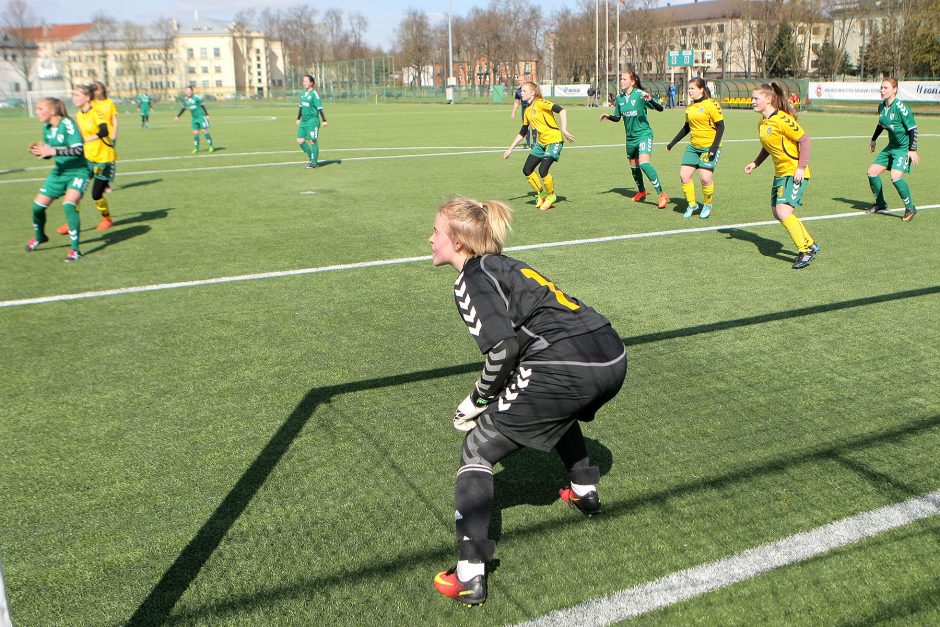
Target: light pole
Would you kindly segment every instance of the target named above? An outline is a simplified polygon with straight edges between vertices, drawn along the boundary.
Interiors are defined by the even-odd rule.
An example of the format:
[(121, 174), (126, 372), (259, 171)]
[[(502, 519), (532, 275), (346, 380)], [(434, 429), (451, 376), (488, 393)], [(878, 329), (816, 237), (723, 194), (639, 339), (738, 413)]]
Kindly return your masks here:
[(445, 95), (449, 91), (451, 92), (446, 96), (450, 104), (455, 104), (455, 95), (454, 88), (456, 84), (456, 80), (453, 76), (453, 52), (452, 29), (452, 10), (453, 0), (450, 0), (449, 4), (448, 19), (448, 70), (446, 74), (446, 78), (447, 86), (445, 90)]

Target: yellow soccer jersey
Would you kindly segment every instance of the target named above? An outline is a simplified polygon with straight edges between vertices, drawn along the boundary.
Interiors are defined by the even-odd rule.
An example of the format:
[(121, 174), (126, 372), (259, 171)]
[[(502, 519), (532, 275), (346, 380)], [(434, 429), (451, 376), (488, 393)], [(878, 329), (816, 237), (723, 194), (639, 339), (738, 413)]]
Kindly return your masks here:
[[(87, 161), (98, 163), (107, 163), (117, 161), (116, 154), (112, 146), (109, 146), (110, 140), (106, 143), (101, 139), (84, 142), (84, 154)], [(75, 117), (80, 133), (83, 138), (97, 135), (99, 124), (106, 122), (98, 111), (93, 107), (86, 112), (78, 111)]]
[(525, 109), (525, 113), (523, 117), (523, 124), (528, 125), (536, 130), (538, 134), (538, 143), (544, 145), (561, 142), (565, 141), (556, 123), (552, 110), (554, 103), (543, 98), (538, 98), (530, 105)]
[(719, 104), (711, 98), (707, 98), (699, 102), (693, 102), (688, 105), (686, 111), (686, 117), (691, 133), (691, 145), (698, 148), (709, 148), (716, 137), (716, 122), (723, 120), (722, 112)]
[[(758, 125), (760, 142), (764, 150), (772, 157), (775, 167), (775, 177), (793, 176), (798, 166), (799, 155), (797, 142), (804, 136), (805, 132), (795, 119), (784, 112), (777, 110), (769, 118), (762, 118)], [(810, 178), (810, 170), (808, 165), (804, 173), (804, 178)]]
[(106, 98), (103, 100), (92, 100), (91, 103), (93, 107), (101, 116), (108, 126), (109, 136), (113, 135), (114, 130), (113, 128), (112, 121), (118, 112), (114, 103), (110, 98)]

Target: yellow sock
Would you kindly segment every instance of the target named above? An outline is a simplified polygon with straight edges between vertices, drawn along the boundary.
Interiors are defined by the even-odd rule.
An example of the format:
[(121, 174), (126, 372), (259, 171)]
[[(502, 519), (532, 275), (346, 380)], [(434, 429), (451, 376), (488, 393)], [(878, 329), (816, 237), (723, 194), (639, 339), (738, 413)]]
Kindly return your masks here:
[(696, 200), (695, 193), (694, 183), (690, 181), (691, 182), (686, 183), (682, 183), (681, 187), (687, 201), (689, 205), (696, 204)]
[(542, 189), (542, 184), (537, 172), (533, 171), (530, 175), (527, 176), (527, 179), (530, 184), (537, 193), (540, 193)]
[(550, 195), (554, 194), (554, 180), (552, 175), (549, 173), (543, 177), (543, 182), (546, 192)]
[(702, 186), (703, 196), (703, 200), (704, 204), (712, 204), (713, 195), (714, 191), (714, 183)]
[(109, 207), (109, 203), (106, 197), (102, 196), (101, 198), (95, 201), (95, 203), (100, 213), (102, 218), (110, 218)]
[(813, 239), (809, 235), (803, 224), (795, 214), (791, 214), (780, 222), (787, 230), (799, 252), (808, 252), (813, 243)]

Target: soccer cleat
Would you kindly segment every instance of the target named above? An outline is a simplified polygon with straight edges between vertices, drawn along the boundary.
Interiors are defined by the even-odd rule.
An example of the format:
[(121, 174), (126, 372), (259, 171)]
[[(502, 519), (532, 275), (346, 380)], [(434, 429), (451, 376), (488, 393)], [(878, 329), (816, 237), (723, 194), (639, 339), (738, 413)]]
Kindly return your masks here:
[(543, 200), (539, 207), (543, 211), (548, 211), (557, 200), (556, 194), (549, 194)]
[(712, 208), (712, 204), (703, 204), (701, 209), (700, 218), (703, 219), (707, 219), (710, 215)]
[(693, 214), (699, 210), (699, 206), (696, 202), (692, 204), (689, 204), (683, 215), (684, 218), (690, 218)]
[(26, 252), (32, 252), (36, 250), (41, 244), (48, 241), (48, 237), (44, 236), (39, 240), (33, 238), (28, 242), (25, 248)]
[(872, 205), (867, 211), (867, 213), (872, 214), (873, 214), (887, 210), (887, 206), (881, 205)]
[(456, 565), (446, 571), (442, 571), (435, 576), (434, 583), (436, 590), (441, 594), (469, 606), (481, 605), (487, 600), (486, 574), (476, 576), (465, 582), (460, 581), (456, 574)]
[(917, 212), (916, 206), (906, 209), (901, 221), (910, 222), (915, 216)]
[(96, 229), (100, 231), (106, 230), (112, 227), (113, 223), (110, 218), (102, 218), (101, 222), (97, 225)]
[(64, 224), (62, 225), (56, 229), (56, 232), (63, 235), (67, 235), (69, 233), (69, 229), (68, 224)]
[(192, 152), (192, 154), (198, 154), (199, 150), (197, 149), (193, 149)]
[(597, 491), (592, 489), (588, 494), (579, 497), (570, 486), (559, 490), (559, 496), (571, 506), (575, 507), (587, 516), (592, 516), (600, 512), (601, 507)]
[(664, 193), (660, 193), (658, 196), (658, 208), (662, 209), (666, 207), (669, 200), (668, 194)]
[(537, 193), (536, 205), (537, 207), (541, 207), (541, 205), (544, 201), (547, 195), (544, 191), (545, 190), (539, 190)]
[(810, 254), (811, 252), (814, 256), (819, 253), (821, 249), (820, 248), (818, 244), (814, 243), (813, 243), (810, 248)]
[(639, 191), (633, 196), (632, 200), (635, 202), (641, 202), (647, 197), (648, 193), (647, 191)]
[(308, 162), (306, 166), (305, 165), (306, 169), (316, 169), (318, 166), (319, 165), (313, 162)]
[(217, 150), (213, 147), (215, 146), (210, 146), (208, 150), (209, 153), (213, 153)]
[(81, 258), (81, 254), (78, 250), (70, 249), (64, 261), (67, 263), (73, 262), (78, 260)]
[(794, 264), (792, 265), (792, 269), (801, 269), (809, 265), (814, 259), (816, 251), (818, 251), (818, 246), (815, 250), (811, 247), (809, 251), (799, 253), (796, 258)]

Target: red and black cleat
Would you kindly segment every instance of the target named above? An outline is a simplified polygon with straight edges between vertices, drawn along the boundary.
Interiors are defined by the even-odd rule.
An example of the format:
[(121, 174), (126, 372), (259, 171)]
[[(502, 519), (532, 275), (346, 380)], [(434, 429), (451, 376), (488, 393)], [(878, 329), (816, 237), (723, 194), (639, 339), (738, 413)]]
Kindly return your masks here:
[(571, 506), (575, 507), (586, 515), (591, 516), (599, 513), (601, 509), (599, 498), (596, 489), (583, 496), (578, 496), (569, 486), (561, 489), (559, 493), (562, 500), (567, 502)]
[(451, 598), (467, 606), (481, 605), (487, 600), (486, 574), (476, 576), (465, 582), (460, 581), (456, 576), (456, 566), (435, 575), (434, 583), (436, 590), (443, 595)]

